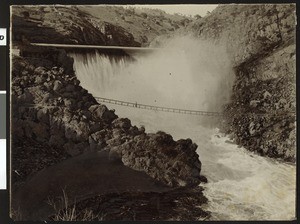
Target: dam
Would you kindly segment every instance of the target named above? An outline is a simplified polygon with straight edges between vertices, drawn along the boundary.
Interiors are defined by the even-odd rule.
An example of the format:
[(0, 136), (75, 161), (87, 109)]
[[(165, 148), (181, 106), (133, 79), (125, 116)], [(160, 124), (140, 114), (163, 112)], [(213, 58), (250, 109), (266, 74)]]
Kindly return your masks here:
[[(156, 49), (147, 50), (143, 49), (116, 47), (107, 47), (81, 46), (77, 47), (64, 45), (49, 45), (37, 44), (36, 47), (59, 48), (66, 50), (68, 54), (74, 61), (73, 67), (77, 78), (83, 88), (93, 95), (96, 100), (107, 105), (111, 109), (115, 110), (118, 116), (129, 118), (134, 125), (147, 128), (147, 132), (154, 133), (163, 130), (173, 135), (174, 139), (191, 138), (198, 146), (197, 152), (202, 162), (202, 174), (207, 177), (208, 183), (201, 183), (200, 186), (204, 188), (203, 194), (208, 198), (208, 202), (203, 208), (211, 212), (210, 220), (246, 220), (257, 219), (270, 220), (293, 219), (295, 212), (293, 205), (295, 201), (295, 183), (296, 167), (292, 164), (279, 163), (273, 159), (262, 157), (238, 146), (230, 137), (222, 134), (213, 121), (216, 116), (191, 116), (185, 111), (200, 111), (208, 113), (222, 110), (222, 105), (230, 99), (231, 89), (233, 81), (231, 64), (225, 52), (217, 46), (211, 46), (206, 41), (195, 44), (194, 40), (185, 39), (185, 41), (175, 40), (167, 51)], [(182, 114), (176, 113), (163, 113), (164, 107), (174, 111), (179, 108), (185, 108)], [(153, 110), (142, 110), (141, 105), (153, 106)], [(134, 59), (128, 52), (135, 54)], [(147, 52), (142, 54), (138, 52)]]

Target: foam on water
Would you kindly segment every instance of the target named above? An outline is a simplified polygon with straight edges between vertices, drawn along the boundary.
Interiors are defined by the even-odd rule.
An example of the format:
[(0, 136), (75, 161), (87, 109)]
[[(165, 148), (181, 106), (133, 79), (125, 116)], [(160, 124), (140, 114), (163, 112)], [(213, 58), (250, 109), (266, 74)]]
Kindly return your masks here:
[[(118, 117), (129, 117), (134, 125), (145, 126), (147, 132), (155, 132), (161, 130), (171, 134), (175, 139), (190, 138), (199, 146), (197, 150), (202, 164), (202, 174), (208, 178), (208, 184), (201, 184), (205, 189), (204, 193), (209, 200), (205, 208), (212, 212), (211, 220), (278, 220), (293, 219), (295, 215), (295, 201), (296, 169), (294, 165), (280, 163), (273, 160), (256, 155), (232, 143), (215, 128), (207, 126), (207, 118), (196, 116), (183, 115), (129, 108), (113, 105), (107, 107), (115, 109)], [(231, 87), (234, 79), (230, 61), (223, 47), (206, 42), (185, 38), (180, 38), (172, 41), (166, 46), (167, 51), (159, 51), (150, 56), (138, 58), (135, 62), (122, 59), (113, 59), (98, 53), (82, 55), (78, 54), (70, 54), (74, 59), (74, 68), (82, 86), (96, 96), (154, 105), (188, 109), (217, 111), (230, 99)]]
[(237, 146), (231, 143), (229, 138), (219, 133), (218, 129), (203, 127), (196, 117), (191, 118), (187, 115), (170, 114), (161, 112), (149, 111), (137, 109), (133, 111), (129, 108), (113, 105), (112, 108), (116, 109), (121, 117), (129, 117), (135, 125), (145, 125), (146, 131), (153, 132), (163, 130), (171, 134), (176, 140), (182, 138), (191, 138), (198, 146), (197, 152), (202, 163), (202, 169), (201, 174), (205, 175), (208, 179), (208, 184), (201, 184), (205, 189), (204, 194), (209, 199), (209, 203), (203, 208), (212, 212), (211, 220), (289, 220), (295, 218), (296, 176), (296, 169), (295, 165), (281, 163), (274, 160), (257, 155)]
[(225, 48), (211, 43), (187, 38), (179, 38), (169, 42), (169, 44), (162, 49), (157, 51), (150, 55), (138, 58), (134, 61), (114, 58), (102, 55), (97, 52), (84, 55), (74, 53), (70, 54), (74, 59), (74, 67), (76, 74), (82, 85), (86, 88), (93, 94), (98, 96), (126, 101), (130, 101), (159, 106), (194, 109), (198, 109), (216, 111), (220, 110), (223, 103), (229, 100), (234, 77), (229, 58), (226, 53)]
[[(226, 143), (229, 139), (226, 137), (217, 138), (215, 134), (210, 137), (211, 149), (220, 153), (217, 159), (214, 160), (210, 167), (203, 165), (203, 173), (210, 179), (209, 183), (205, 185), (205, 194), (211, 202), (208, 205), (207, 209), (213, 212), (213, 219), (243, 220), (278, 220), (293, 219), (295, 216), (295, 200), (296, 170), (295, 166), (276, 162), (276, 161), (256, 155), (234, 145)], [(203, 157), (202, 161), (204, 165), (207, 160), (211, 162), (213, 159), (209, 158), (206, 150), (199, 150), (198, 153)]]

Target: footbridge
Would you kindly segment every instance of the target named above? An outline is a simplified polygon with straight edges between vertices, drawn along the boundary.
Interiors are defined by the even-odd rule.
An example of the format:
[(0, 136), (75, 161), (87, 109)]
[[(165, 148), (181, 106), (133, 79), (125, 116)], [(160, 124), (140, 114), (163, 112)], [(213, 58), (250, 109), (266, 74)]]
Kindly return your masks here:
[(99, 97), (94, 97), (98, 102), (102, 103), (106, 103), (119, 105), (129, 107), (144, 109), (149, 110), (167, 112), (172, 113), (187, 114), (192, 115), (209, 116), (213, 116), (217, 117), (222, 116), (222, 113), (216, 112), (203, 111), (191, 110), (175, 108), (164, 107), (151, 105), (142, 104), (135, 102), (130, 102), (112, 99), (105, 98)]

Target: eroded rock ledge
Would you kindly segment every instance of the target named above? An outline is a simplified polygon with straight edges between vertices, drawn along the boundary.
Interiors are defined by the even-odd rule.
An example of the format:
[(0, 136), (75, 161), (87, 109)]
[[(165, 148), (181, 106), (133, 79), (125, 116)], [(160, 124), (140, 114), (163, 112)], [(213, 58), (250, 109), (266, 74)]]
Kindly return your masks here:
[(205, 17), (197, 20), (190, 24), (184, 31), (193, 33), (197, 38), (209, 40), (224, 45), (235, 69), (235, 75), (236, 79), (233, 88), (231, 101), (224, 107), (224, 123), (223, 132), (231, 135), (235, 142), (251, 151), (274, 158), (291, 162), (296, 162), (296, 55), (296, 23), (295, 4), (255, 4), (251, 5), (219, 5), (212, 13)]
[[(147, 134), (143, 127), (132, 126), (130, 120), (126, 118), (120, 118), (103, 104), (99, 104), (88, 91), (82, 88), (72, 69), (73, 62), (64, 51), (58, 51), (56, 58), (42, 58), (36, 59), (32, 58), (13, 58), (12, 85), (12, 113), (13, 159), (12, 164), (14, 172), (12, 180), (13, 184), (24, 180), (30, 174), (69, 157), (78, 155), (90, 150), (109, 150), (111, 159), (121, 159), (125, 165), (139, 171), (143, 171), (157, 180), (171, 187), (186, 186), (195, 186), (199, 184), (200, 178), (201, 163), (196, 152), (197, 145), (189, 139), (174, 141), (172, 136), (161, 131), (154, 134)], [(22, 151), (28, 153), (17, 153)], [(48, 155), (53, 154), (48, 159)]]

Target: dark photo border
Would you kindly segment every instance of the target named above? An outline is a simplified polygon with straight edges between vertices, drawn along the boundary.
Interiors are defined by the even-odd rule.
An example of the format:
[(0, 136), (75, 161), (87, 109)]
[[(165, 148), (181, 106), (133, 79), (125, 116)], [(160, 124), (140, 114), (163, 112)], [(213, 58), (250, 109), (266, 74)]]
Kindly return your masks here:
[[(0, 46), (0, 84), (1, 90), (6, 90), (6, 132), (7, 154), (7, 190), (0, 190), (0, 223), (6, 224), (15, 223), (11, 218), (9, 216), (9, 200), (10, 178), (10, 155), (9, 151), (10, 147), (10, 60), (9, 56), (10, 40), (10, 5), (38, 5), (42, 4), (47, 5), (59, 4), (66, 5), (79, 4), (83, 5), (98, 4), (214, 4), (237, 3), (251, 4), (276, 3), (296, 3), (296, 0), (292, 1), (291, 0), (283, 1), (265, 1), (260, 0), (248, 1), (244, 0), (238, 1), (230, 0), (232, 1), (216, 0), (202, 0), (194, 1), (190, 0), (186, 1), (178, 0), (149, 0), (121, 1), (111, 0), (109, 1), (85, 0), (14, 0), (0, 0), (0, 28), (7, 28), (7, 46)], [(208, 223), (293, 223), (297, 224), (297, 220), (291, 221), (240, 221), (211, 221)], [(298, 218), (300, 213), (298, 196), (299, 190), (298, 188), (299, 184), (299, 157), (297, 152), (297, 179), (296, 183), (297, 195), (296, 201), (297, 205), (296, 208), (297, 216)], [(297, 95), (297, 116), (299, 116), (299, 108), (298, 104), (300, 87), (298, 74), (297, 77), (296, 83)], [(299, 14), (297, 17), (296, 42), (299, 43)], [(16, 223), (57, 223), (55, 222), (46, 222), (40, 221), (38, 222), (24, 221)], [(126, 223), (128, 222), (111, 221), (109, 223)], [(138, 221), (137, 223), (151, 223), (153, 222)], [(297, 60), (297, 75), (299, 70), (299, 64)], [(297, 15), (299, 11), (299, 4), (297, 4)], [(299, 47), (297, 43), (297, 54), (299, 54)], [(299, 132), (297, 128), (297, 140), (298, 142)], [(171, 223), (162, 221), (161, 221), (158, 223)], [(85, 223), (83, 222), (72, 222), (75, 223)], [(188, 222), (192, 224), (197, 222)], [(1, 113), (0, 116), (4, 116)], [(298, 152), (298, 145), (297, 150)]]

